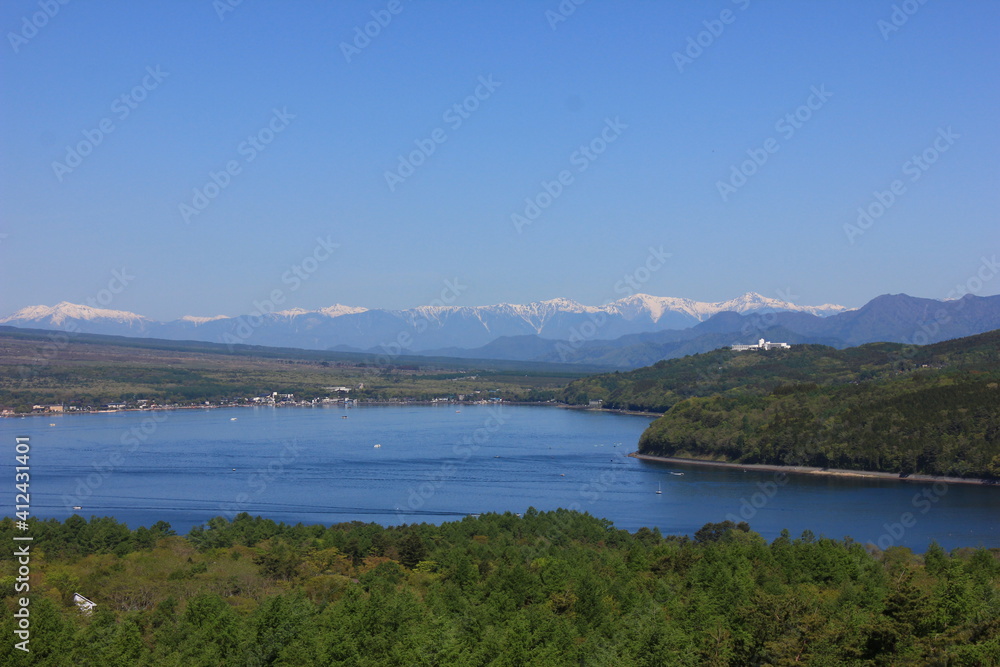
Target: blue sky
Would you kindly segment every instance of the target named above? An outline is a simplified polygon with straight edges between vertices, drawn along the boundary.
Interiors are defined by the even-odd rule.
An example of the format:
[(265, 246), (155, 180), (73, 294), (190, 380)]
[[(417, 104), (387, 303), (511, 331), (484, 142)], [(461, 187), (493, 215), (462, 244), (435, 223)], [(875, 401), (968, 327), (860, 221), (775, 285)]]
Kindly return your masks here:
[[(473, 305), (564, 297), (595, 305), (622, 296), (614, 287), (625, 276), (639, 276), (641, 292), (718, 302), (750, 290), (807, 304), (832, 303), (857, 306), (884, 292), (945, 299), (961, 285), (981, 295), (1000, 294), (1000, 276), (981, 281), (983, 261), (999, 253), (1000, 5), (994, 2), (794, 2), (582, 3), (569, 16), (558, 15), (560, 3), (269, 2), (246, 0), (222, 13), (225, 1), (102, 3), (4, 2), (0, 16), (6, 43), (0, 49), (0, 315), (32, 304), (93, 301), (157, 318), (244, 313), (277, 290), (285, 307), (319, 308), (336, 303), (398, 309), (426, 304), (446, 294), (452, 304)], [(643, 271), (652, 248), (671, 254), (657, 271)], [(376, 19), (367, 42), (354, 38)], [(417, 167), (398, 169), (414, 150)], [(875, 215), (858, 226), (859, 207)]]

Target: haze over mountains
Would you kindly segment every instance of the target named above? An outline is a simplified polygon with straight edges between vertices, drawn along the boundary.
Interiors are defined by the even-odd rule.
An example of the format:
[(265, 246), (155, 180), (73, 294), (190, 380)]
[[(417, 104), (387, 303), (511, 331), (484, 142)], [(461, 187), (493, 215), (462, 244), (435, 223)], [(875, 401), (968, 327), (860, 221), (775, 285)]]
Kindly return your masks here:
[(600, 306), (588, 306), (563, 298), (525, 304), (500, 304), (488, 306), (424, 306), (403, 310), (387, 310), (337, 305), (314, 311), (296, 309), (231, 317), (188, 316), (169, 322), (159, 322), (137, 314), (63, 302), (53, 306), (30, 306), (0, 320), (0, 325), (90, 333), (225, 343), (369, 352), (391, 357), (401, 353), (480, 358), (576, 362), (630, 368), (740, 342), (753, 342), (759, 337), (792, 343), (813, 342), (842, 347), (877, 341), (928, 343), (1000, 328), (1000, 296), (941, 301), (886, 294), (853, 311), (837, 305), (802, 306), (750, 292), (726, 302), (706, 303), (688, 299), (637, 294)]

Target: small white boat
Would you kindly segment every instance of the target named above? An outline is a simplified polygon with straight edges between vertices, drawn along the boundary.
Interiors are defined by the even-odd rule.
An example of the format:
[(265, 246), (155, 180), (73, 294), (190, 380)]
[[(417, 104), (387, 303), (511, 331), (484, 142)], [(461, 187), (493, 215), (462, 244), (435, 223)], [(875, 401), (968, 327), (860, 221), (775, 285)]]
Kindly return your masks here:
[(237, 419), (236, 417), (232, 417), (231, 419), (230, 417), (230, 421), (236, 421)]
[(671, 471), (670, 474), (676, 476), (682, 476), (685, 474), (682, 472), (675, 472)]
[(72, 510), (81, 510), (82, 508), (82, 506), (73, 506)]
[(662, 491), (660, 483), (658, 483), (658, 488), (656, 492), (657, 495), (662, 494)]
[(375, 443), (374, 448), (380, 448), (383, 446), (380, 444), (376, 444)]

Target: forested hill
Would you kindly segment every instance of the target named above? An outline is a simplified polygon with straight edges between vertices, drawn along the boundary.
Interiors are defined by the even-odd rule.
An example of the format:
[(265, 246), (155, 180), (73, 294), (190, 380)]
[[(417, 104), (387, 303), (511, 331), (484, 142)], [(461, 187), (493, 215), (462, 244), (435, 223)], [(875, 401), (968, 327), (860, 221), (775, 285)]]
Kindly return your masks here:
[[(717, 372), (691, 384), (656, 384), (652, 377), (636, 379), (618, 391), (631, 391), (632, 402), (650, 399), (655, 391), (663, 395), (657, 406), (671, 409), (648, 428), (639, 442), (640, 453), (738, 462), (827, 467), (862, 470), (1000, 479), (1000, 331), (909, 350), (896, 345), (868, 345), (841, 351), (812, 347), (762, 353), (716, 352), (688, 361), (688, 368), (665, 365), (663, 375), (677, 381), (682, 371)], [(636, 391), (643, 381), (654, 383), (641, 394)]]
[(571, 382), (562, 392), (561, 399), (570, 404), (585, 404), (593, 400), (602, 400), (605, 408), (664, 412), (686, 398), (738, 393), (769, 394), (782, 387), (815, 384), (820, 387), (898, 379), (918, 371), (926, 375), (944, 372), (996, 373), (1000, 368), (1000, 329), (982, 334), (924, 346), (910, 346), (894, 343), (873, 343), (841, 350), (822, 345), (804, 344), (785, 350), (734, 352), (727, 348), (681, 358), (661, 361), (651, 366), (628, 372), (616, 372), (591, 376)]
[[(0, 620), (0, 665), (82, 665), (265, 665), (305, 667), (312, 665), (535, 665), (549, 667), (577, 665), (995, 665), (1000, 657), (1000, 562), (997, 550), (961, 549), (948, 554), (934, 543), (921, 558), (901, 546), (874, 553), (856, 542), (785, 534), (769, 544), (745, 524), (711, 523), (689, 537), (666, 537), (646, 527), (632, 534), (591, 516), (565, 510), (538, 512), (530, 509), (522, 516), (489, 514), (439, 525), (385, 527), (357, 522), (328, 526), (288, 525), (240, 514), (232, 523), (220, 517), (186, 537), (174, 536), (165, 523), (133, 531), (109, 518), (29, 521), (34, 540), (30, 594), (30, 655), (17, 650), (14, 586), (18, 564), (12, 548), (0, 555), (6, 612)], [(98, 603), (91, 615), (81, 614), (72, 602), (76, 591)], [(14, 522), (0, 520), (0, 538), (11, 544)]]

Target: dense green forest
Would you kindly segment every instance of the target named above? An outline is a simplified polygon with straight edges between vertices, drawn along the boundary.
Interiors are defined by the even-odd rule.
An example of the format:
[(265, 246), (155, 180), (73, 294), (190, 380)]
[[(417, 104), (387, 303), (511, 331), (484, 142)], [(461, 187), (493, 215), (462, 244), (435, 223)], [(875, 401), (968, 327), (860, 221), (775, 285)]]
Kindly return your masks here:
[(606, 407), (666, 412), (641, 436), (639, 453), (737, 462), (826, 467), (899, 473), (1000, 479), (1000, 330), (984, 334), (921, 347), (879, 343), (842, 350), (816, 345), (799, 345), (787, 350), (736, 352), (723, 350), (667, 361), (628, 373), (611, 373), (573, 381), (565, 390), (565, 400), (576, 403), (602, 398)]
[[(523, 516), (491, 514), (436, 526), (425, 524), (386, 528), (358, 522), (330, 526), (285, 525), (243, 514), (231, 522), (218, 518), (180, 538), (164, 523), (132, 531), (110, 518), (32, 521), (31, 654), (13, 648), (15, 560), (7, 549), (0, 561), (5, 606), (0, 662), (5, 665), (185, 665), (742, 665), (1000, 665), (1000, 550), (962, 549), (947, 553), (933, 543), (922, 557), (900, 547), (871, 552), (853, 541), (783, 535), (769, 544), (743, 524), (709, 524), (690, 537), (666, 537), (644, 528), (632, 534), (589, 515), (562, 510), (544, 513), (530, 510)], [(98, 603), (89, 616), (72, 605), (74, 591)], [(13, 522), (0, 521), (0, 539), (12, 545)]]
[(1000, 384), (995, 373), (983, 377), (968, 371), (946, 374), (918, 373), (890, 382), (853, 384), (831, 387), (807, 383), (781, 385), (767, 394), (718, 395), (687, 399), (653, 422), (640, 438), (639, 451), (644, 454), (715, 459), (740, 462), (827, 467), (860, 470), (1000, 479)]

